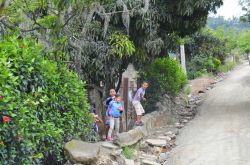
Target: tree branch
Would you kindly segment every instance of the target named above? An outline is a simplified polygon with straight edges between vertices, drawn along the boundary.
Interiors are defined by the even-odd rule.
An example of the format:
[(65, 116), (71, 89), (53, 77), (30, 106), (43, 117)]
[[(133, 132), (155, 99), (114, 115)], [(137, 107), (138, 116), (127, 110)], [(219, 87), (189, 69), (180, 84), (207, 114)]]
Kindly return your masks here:
[[(12, 30), (15, 30), (17, 27), (17, 26), (14, 25), (7, 22), (2, 18), (4, 17), (1, 17), (0, 21), (3, 25)], [(42, 29), (41, 27), (35, 27), (31, 29), (22, 29), (18, 27), (20, 29), (21, 32), (29, 32), (37, 30)]]

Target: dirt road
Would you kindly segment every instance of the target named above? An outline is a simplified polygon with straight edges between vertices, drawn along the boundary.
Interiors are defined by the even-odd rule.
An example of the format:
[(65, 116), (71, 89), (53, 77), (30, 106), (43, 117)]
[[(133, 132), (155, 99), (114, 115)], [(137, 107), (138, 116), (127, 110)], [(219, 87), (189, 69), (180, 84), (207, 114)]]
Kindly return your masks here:
[(177, 139), (177, 146), (170, 155), (169, 159), (164, 165), (250, 165), (250, 66), (246, 63), (240, 66), (235, 70), (222, 82), (217, 84), (217, 86), (208, 93), (208, 98), (200, 108), (199, 112), (196, 118), (187, 125), (181, 132)]

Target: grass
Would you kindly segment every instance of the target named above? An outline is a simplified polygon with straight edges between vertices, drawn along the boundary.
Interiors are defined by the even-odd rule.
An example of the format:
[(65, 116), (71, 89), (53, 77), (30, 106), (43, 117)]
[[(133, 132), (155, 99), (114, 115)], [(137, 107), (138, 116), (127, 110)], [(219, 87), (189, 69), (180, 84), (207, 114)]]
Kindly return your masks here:
[(187, 84), (186, 86), (185, 84), (183, 91), (186, 97), (187, 96), (191, 93), (191, 88), (189, 84)]
[(218, 71), (220, 72), (224, 72), (225, 73), (234, 69), (234, 68), (237, 64), (234, 62), (227, 62), (226, 64), (219, 66)]
[(126, 159), (133, 159), (134, 155), (134, 151), (135, 153), (134, 149), (128, 146), (126, 146), (124, 147), (122, 152)]

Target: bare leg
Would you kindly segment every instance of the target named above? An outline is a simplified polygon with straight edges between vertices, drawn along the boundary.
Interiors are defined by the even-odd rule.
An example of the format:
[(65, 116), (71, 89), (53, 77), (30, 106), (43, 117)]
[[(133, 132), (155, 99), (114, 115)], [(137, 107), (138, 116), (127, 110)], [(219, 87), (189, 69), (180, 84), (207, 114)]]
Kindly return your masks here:
[(137, 121), (135, 122), (140, 123), (141, 121), (141, 115), (137, 115)]
[(109, 132), (110, 125), (106, 124), (106, 128), (105, 132), (106, 134), (105, 133), (107, 139), (108, 136), (108, 132)]

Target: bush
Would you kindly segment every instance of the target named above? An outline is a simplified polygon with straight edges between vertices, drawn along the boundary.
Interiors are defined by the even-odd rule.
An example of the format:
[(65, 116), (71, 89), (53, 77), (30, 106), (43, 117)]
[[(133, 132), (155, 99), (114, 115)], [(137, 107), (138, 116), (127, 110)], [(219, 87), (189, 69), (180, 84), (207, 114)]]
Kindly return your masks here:
[(161, 96), (164, 94), (168, 94), (174, 96), (178, 95), (178, 94), (180, 90), (186, 82), (187, 78), (185, 74), (179, 65), (175, 60), (168, 58), (158, 58), (151, 64), (142, 72), (141, 73), (141, 78), (149, 81), (150, 85), (150, 87), (147, 92), (147, 97), (149, 97), (146, 107), (146, 111), (150, 111), (154, 109), (155, 109), (155, 105), (157, 101), (159, 101)]
[(202, 55), (200, 56), (199, 57), (198, 55), (193, 58), (192, 58), (190, 62), (189, 61), (187, 66), (188, 70), (188, 78), (190, 79), (194, 79), (208, 73), (215, 73), (217, 72), (220, 65), (221, 65), (221, 61), (218, 59), (211, 56), (207, 57)]
[(68, 70), (65, 65), (48, 60), (43, 55), (42, 47), (30, 39), (26, 39), (20, 40), (15, 37), (10, 37), (0, 43), (0, 94), (3, 98), (0, 102), (0, 111), (1, 115), (10, 116), (10, 122), (0, 122), (0, 164), (6, 165), (17, 164), (54, 164), (63, 160), (62, 149), (64, 143), (74, 138), (80, 138), (85, 136), (89, 132), (90, 120), (88, 113), (88, 104), (86, 98), (86, 92), (84, 88), (84, 83), (79, 80), (76, 74)]

